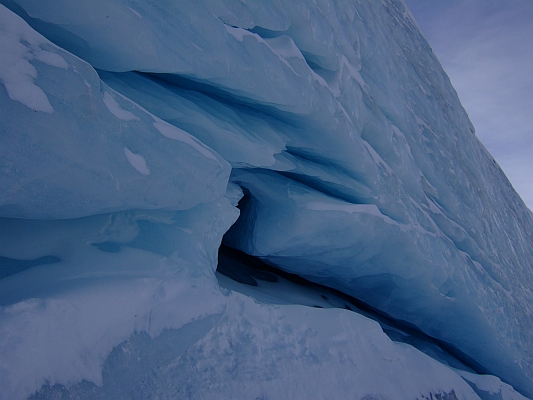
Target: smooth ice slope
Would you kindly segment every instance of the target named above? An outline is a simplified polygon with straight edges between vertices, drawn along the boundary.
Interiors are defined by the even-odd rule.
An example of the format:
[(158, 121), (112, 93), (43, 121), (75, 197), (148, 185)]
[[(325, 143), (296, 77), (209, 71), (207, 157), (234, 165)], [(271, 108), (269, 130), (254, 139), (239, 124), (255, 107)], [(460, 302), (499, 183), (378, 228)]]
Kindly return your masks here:
[[(52, 45), (2, 8), (2, 47), (21, 68), (13, 69), (11, 61), (1, 63), (1, 74), (2, 128), (8, 146), (2, 148), (2, 216), (33, 218), (70, 218), (120, 210), (165, 208), (184, 209), (214, 201), (223, 194), (230, 169), (220, 155), (233, 166), (232, 181), (244, 189), (240, 219), (225, 237), (225, 243), (316, 282), (327, 284), (363, 300), (393, 317), (406, 321), (464, 353), (480, 371), (491, 372), (533, 397), (533, 292), (533, 217), (479, 141), (447, 78), (401, 0), (363, 1), (322, 0), (317, 2), (212, 0), (151, 3), (121, 0), (88, 2), (1, 0), (39, 32), (85, 62)], [(62, 252), (3, 258), (34, 263), (53, 262)], [(161, 255), (159, 235), (149, 229), (147, 251)], [(243, 321), (252, 308), (241, 308)], [(214, 151), (187, 135), (192, 133)], [(117, 248), (113, 240), (103, 251)]]

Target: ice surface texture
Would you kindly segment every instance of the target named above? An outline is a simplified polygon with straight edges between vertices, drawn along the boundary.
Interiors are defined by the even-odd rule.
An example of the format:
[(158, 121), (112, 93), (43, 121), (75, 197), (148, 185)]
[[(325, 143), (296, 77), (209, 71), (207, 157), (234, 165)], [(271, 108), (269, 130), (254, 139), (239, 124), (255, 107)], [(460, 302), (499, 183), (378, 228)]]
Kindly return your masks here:
[[(449, 81), (401, 0), (365, 1), (322, 0), (317, 2), (279, 1), (196, 0), (148, 2), (134, 0), (62, 1), (0, 0), (47, 39), (2, 8), (0, 80), (2, 143), (0, 150), (0, 216), (24, 218), (71, 218), (138, 209), (168, 209), (179, 214), (240, 198), (235, 186), (223, 197), (231, 165), (231, 181), (245, 190), (240, 205), (241, 217), (225, 237), (225, 243), (306, 278), (339, 289), (447, 343), (474, 360), (483, 372), (493, 373), (533, 397), (533, 218), (496, 163), (481, 145)], [(162, 244), (174, 237), (174, 230), (145, 228), (143, 251), (166, 256), (184, 250), (192, 260), (197, 249), (178, 246), (169, 253)], [(9, 255), (5, 249), (4, 259), (30, 260), (56, 256), (60, 261), (49, 268), (60, 268), (66, 258), (59, 250)], [(96, 251), (135, 246), (135, 234), (127, 239), (94, 241)], [(219, 237), (236, 217), (230, 205), (223, 211), (226, 223), (213, 230)], [(6, 303), (10, 311), (32, 294), (29, 289)], [(105, 343), (117, 345), (126, 331)], [(207, 210), (196, 217), (209, 222)], [(202, 235), (193, 231), (198, 243), (203, 243)], [(18, 273), (5, 279), (22, 281)], [(216, 251), (216, 240), (205, 248)], [(19, 274), (31, 274), (35, 267)], [(13, 248), (29, 249), (14, 243)]]
[(2, 171), (1, 178), (0, 209), (3, 216), (29, 218), (70, 218), (135, 208), (154, 208), (173, 207), (177, 209), (186, 209), (215, 199), (224, 193), (230, 170), (228, 163), (194, 137), (156, 117), (102, 83), (94, 69), (85, 62), (54, 45), (27, 26), (24, 21), (10, 17), (4, 8), (1, 15), (0, 36), (3, 45), (0, 78), (4, 84), (0, 90), (2, 138), (0, 153)]
[[(126, 340), (135, 332), (157, 337), (165, 330), (176, 330), (172, 339), (181, 343), (197, 340), (211, 328), (224, 311), (225, 301), (214, 279), (217, 252), (222, 236), (239, 214), (226, 197), (218, 200), (183, 211), (132, 211), (65, 220), (30, 220), (2, 218), (0, 225), (0, 254), (7, 259), (27, 259), (38, 260), (53, 254), (55, 263), (45, 262), (0, 280), (0, 399), (24, 399), (45, 384), (76, 384), (83, 380), (102, 385), (102, 365), (113, 348)], [(184, 338), (180, 330), (193, 322), (202, 325), (204, 330), (189, 332)], [(180, 355), (171, 351), (176, 345), (169, 343), (168, 354)]]

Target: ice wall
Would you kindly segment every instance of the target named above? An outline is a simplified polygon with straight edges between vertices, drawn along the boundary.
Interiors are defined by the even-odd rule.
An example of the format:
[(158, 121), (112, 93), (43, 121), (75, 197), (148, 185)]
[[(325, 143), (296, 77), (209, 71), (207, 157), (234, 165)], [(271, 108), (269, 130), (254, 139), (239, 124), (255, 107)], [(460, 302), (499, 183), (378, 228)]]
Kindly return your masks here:
[[(221, 200), (232, 165), (231, 181), (244, 189), (240, 218), (225, 237), (225, 243), (290, 271), (351, 294), (395, 318), (404, 320), (459, 350), (477, 362), (482, 370), (498, 375), (527, 394), (533, 395), (533, 297), (532, 288), (533, 218), (490, 155), (483, 149), (448, 79), (401, 0), (304, 2), (213, 0), (148, 3), (140, 1), (52, 2), (1, 0), (59, 48), (2, 11), (2, 43), (7, 50), (1, 69), (0, 99), (6, 106), (0, 115), (3, 132), (0, 212), (3, 217), (32, 218), (71, 218), (136, 209), (188, 210)], [(37, 259), (62, 253), (42, 252), (31, 257)]]
[(0, 155), (2, 162), (0, 205), (2, 216), (22, 218), (71, 218), (135, 208), (169, 208), (186, 209), (203, 202), (214, 200), (224, 193), (230, 170), (228, 163), (192, 136), (151, 114), (102, 83), (94, 69), (87, 63), (59, 48), (31, 29), (22, 20), (14, 21), (3, 9), (1, 32), (4, 49), (1, 70), (3, 84), (0, 100), (4, 106), (0, 121), (3, 131)]

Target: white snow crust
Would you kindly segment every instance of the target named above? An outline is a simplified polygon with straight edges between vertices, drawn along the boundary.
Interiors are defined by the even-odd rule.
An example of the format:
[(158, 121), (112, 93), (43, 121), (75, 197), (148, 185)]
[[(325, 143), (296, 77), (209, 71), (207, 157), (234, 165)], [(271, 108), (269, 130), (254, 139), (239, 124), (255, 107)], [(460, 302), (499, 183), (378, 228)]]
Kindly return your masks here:
[(128, 111), (122, 109), (109, 92), (103, 92), (103, 101), (106, 106), (113, 115), (119, 119), (124, 120), (122, 121), (140, 120), (136, 115)]
[(36, 60), (42, 63), (58, 68), (67, 69), (68, 65), (60, 55), (44, 50), (41, 46), (46, 46), (47, 40), (29, 27), (22, 19), (14, 16), (3, 6), (0, 10), (0, 47), (2, 51), (2, 56), (0, 60), (0, 79), (10, 99), (21, 103), (35, 111), (50, 113), (54, 111), (45, 93), (34, 81), (38, 76), (37, 70), (31, 61)]
[(133, 167), (142, 174), (145, 175), (150, 175), (150, 171), (146, 163), (146, 162), (145, 158), (141, 155), (132, 153), (127, 147), (124, 147), (124, 152), (128, 160)]

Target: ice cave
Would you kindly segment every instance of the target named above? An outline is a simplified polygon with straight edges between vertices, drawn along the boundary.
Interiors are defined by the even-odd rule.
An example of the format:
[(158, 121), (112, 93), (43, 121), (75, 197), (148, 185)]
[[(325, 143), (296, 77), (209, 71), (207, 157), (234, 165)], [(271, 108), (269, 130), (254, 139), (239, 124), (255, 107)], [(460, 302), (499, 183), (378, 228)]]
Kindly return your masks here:
[(533, 216), (480, 141), (451, 84), (403, 0), (0, 0), (0, 399), (365, 399), (502, 399), (533, 399)]

